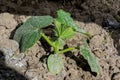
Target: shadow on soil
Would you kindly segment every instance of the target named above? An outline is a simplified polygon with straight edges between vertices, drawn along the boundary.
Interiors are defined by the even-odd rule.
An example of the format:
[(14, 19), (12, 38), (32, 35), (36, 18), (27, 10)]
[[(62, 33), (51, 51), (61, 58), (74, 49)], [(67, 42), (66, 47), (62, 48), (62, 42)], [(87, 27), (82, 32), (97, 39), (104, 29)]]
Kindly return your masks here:
[(77, 66), (81, 67), (84, 71), (89, 71), (92, 75), (96, 76), (97, 74), (91, 71), (90, 67), (87, 61), (80, 55), (80, 57), (76, 56), (71, 52), (67, 52), (69, 53), (65, 53), (65, 56), (70, 58), (76, 61)]
[(116, 30), (114, 30), (111, 35), (111, 36), (114, 40), (114, 45), (116, 48), (119, 54), (118, 54), (120, 57), (120, 29)]
[[(64, 2), (60, 0), (61, 1), (51, 0), (36, 0), (38, 1), (37, 3), (33, 0), (11, 0), (13, 1), (7, 0), (0, 0), (0, 13), (8, 12), (15, 15), (31, 15), (29, 16), (37, 15), (48, 15), (55, 16), (56, 12), (56, 10), (61, 9), (61, 8), (67, 11), (69, 11), (76, 20), (83, 21), (83, 22), (85, 21), (86, 23), (93, 22), (99, 25), (103, 26), (103, 25), (96, 22), (95, 21), (95, 17), (92, 15), (95, 15), (91, 13), (93, 12), (89, 11), (88, 13), (85, 11), (84, 10), (80, 5), (78, 6), (79, 5), (74, 5), (69, 1), (68, 3), (64, 3)], [(120, 41), (119, 43), (120, 35), (120, 31), (118, 30), (114, 30), (114, 31), (111, 35), (111, 36), (113, 39), (114, 40), (114, 44), (119, 54), (120, 54)], [(75, 56), (68, 53), (67, 55), (66, 53), (66, 56), (70, 55), (72, 56), (70, 58), (74, 59), (77, 63), (78, 64), (80, 65), (77, 65), (83, 68), (83, 70), (89, 69), (86, 71), (90, 71), (91, 73), (90, 68), (86, 68), (85, 67), (87, 64), (87, 67), (89, 67), (86, 61), (84, 60), (85, 61), (78, 60), (80, 59)], [(77, 14), (75, 14), (76, 15), (78, 15), (79, 17), (80, 13), (82, 17), (78, 18), (80, 17), (77, 18), (77, 16), (74, 16), (74, 14), (75, 13), (73, 8), (79, 9)], [(77, 2), (81, 4), (83, 2), (83, 0), (79, 0), (82, 1), (82, 2)], [(98, 16), (103, 18), (105, 17), (102, 16)], [(81, 66), (82, 64), (86, 65), (85, 66)], [(111, 26), (112, 25), (109, 25), (105, 27)], [(81, 20), (83, 19), (85, 18), (85, 20)], [(2, 66), (5, 66), (5, 62), (4, 65)], [(86, 18), (87, 15), (87, 20)], [(68, 5), (69, 3), (69, 7)], [(103, 22), (102, 20), (101, 22)], [(46, 51), (48, 51), (47, 49)], [(82, 61), (83, 63), (81, 63)], [(20, 76), (22, 76), (21, 74)], [(64, 5), (65, 4), (67, 5)], [(86, 17), (83, 17), (84, 16)], [(13, 32), (14, 34), (14, 31)]]
[(0, 51), (0, 80), (30, 80), (15, 70), (11, 68), (10, 69), (7, 65), (6, 67), (5, 58), (5, 57), (3, 53), (3, 52)]

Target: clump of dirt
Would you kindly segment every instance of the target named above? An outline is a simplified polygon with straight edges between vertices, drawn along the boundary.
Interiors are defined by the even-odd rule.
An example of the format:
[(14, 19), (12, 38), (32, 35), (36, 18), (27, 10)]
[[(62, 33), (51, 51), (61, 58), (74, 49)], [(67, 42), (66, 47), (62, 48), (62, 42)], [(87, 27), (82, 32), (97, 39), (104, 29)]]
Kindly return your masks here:
[[(0, 1), (0, 49), (4, 55), (0, 55), (1, 64), (0, 71), (0, 79), (6, 80), (7, 79), (24, 80), (28, 79), (29, 80), (119, 80), (120, 78), (120, 66), (119, 47), (120, 49), (119, 42), (119, 37), (120, 35), (118, 30), (112, 30), (112, 34), (102, 28), (102, 23), (104, 18), (111, 18), (117, 21), (118, 23), (120, 20), (120, 1), (118, 0), (84, 0), (78, 1), (80, 0), (73, 0), (69, 1), (65, 0), (65, 2), (61, 1), (57, 1), (45, 0), (44, 1), (38, 0), (17, 0), (19, 1), (13, 0), (11, 1), (7, 0), (4, 0)], [(25, 22), (30, 16), (35, 15), (43, 15), (48, 14), (54, 16), (56, 16), (56, 10), (61, 9), (61, 8), (65, 10), (70, 12), (74, 18), (75, 19), (80, 21), (75, 21), (81, 28), (90, 33), (92, 37), (88, 39), (89, 45), (92, 51), (95, 55), (101, 67), (101, 74), (97, 76), (94, 76), (89, 69), (87, 62), (81, 57), (80, 52), (74, 51), (67, 53), (64, 56), (64, 69), (57, 75), (53, 75), (48, 71), (46, 63), (49, 53), (44, 48), (43, 43), (39, 41), (31, 48), (24, 54), (19, 52), (19, 47), (18, 43), (12, 40), (15, 31), (21, 23)], [(77, 33), (75, 37), (71, 40), (67, 41), (67, 46), (80, 45), (81, 45), (84, 38), (87, 38), (84, 35)], [(14, 69), (13, 72), (10, 73), (10, 69)], [(7, 70), (3, 67), (11, 68)], [(13, 74), (18, 72), (18, 75)], [(7, 73), (4, 76), (3, 73)]]

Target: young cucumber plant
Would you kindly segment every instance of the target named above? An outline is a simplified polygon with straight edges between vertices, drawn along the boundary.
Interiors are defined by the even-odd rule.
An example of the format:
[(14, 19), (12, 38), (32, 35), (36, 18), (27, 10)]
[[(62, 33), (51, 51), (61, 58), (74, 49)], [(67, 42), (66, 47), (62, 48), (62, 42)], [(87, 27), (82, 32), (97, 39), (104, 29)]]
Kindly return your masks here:
[[(82, 56), (87, 60), (92, 72), (94, 72), (98, 74), (100, 73), (100, 67), (94, 55), (89, 48), (88, 44), (85, 42), (84, 46), (82, 46), (70, 47), (66, 49), (62, 48), (65, 46), (65, 42), (67, 39), (71, 39), (75, 34), (77, 32), (84, 34), (88, 36), (90, 36), (91, 35), (80, 28), (80, 27), (75, 24), (69, 13), (62, 10), (58, 10), (57, 13), (57, 18), (54, 19), (50, 16), (34, 16), (30, 18), (22, 25), (17, 29), (14, 36), (14, 40), (15, 40), (19, 43), (20, 47), (20, 51), (23, 52), (24, 52), (31, 47), (32, 47), (42, 36), (50, 46), (53, 47), (54, 51), (54, 53), (49, 56), (47, 60), (47, 63), (49, 71), (54, 74), (58, 74), (62, 69), (64, 67), (63, 62), (62, 54), (75, 49), (79, 50)], [(43, 28), (47, 27), (52, 24), (54, 24), (55, 28), (54, 27), (54, 32), (56, 37), (55, 40), (51, 40), (42, 30)]]

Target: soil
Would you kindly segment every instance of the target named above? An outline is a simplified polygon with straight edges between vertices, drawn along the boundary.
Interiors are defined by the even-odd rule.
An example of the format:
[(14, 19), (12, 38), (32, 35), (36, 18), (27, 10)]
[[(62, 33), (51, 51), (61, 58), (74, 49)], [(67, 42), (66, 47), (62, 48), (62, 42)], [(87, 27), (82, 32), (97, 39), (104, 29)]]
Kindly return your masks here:
[[(0, 0), (0, 80), (120, 80), (120, 26), (120, 0), (66, 0), (53, 0), (55, 1), (49, 0)], [(56, 15), (56, 11), (59, 9), (63, 9), (66, 11), (70, 12), (76, 23), (77, 24), (84, 30), (89, 32), (92, 36), (88, 41), (90, 47), (92, 51), (95, 55), (101, 67), (101, 74), (97, 76), (96, 76), (91, 72), (87, 63), (81, 56), (79, 52), (75, 51), (69, 52), (64, 55), (64, 69), (57, 75), (53, 75), (48, 71), (46, 63), (47, 58), (49, 54), (49, 48), (45, 42), (46, 41), (40, 40), (24, 54), (19, 52), (19, 44), (15, 41), (12, 39), (14, 35), (15, 30), (24, 22), (31, 16), (36, 15), (50, 15), (55, 17)], [(87, 37), (83, 35), (78, 33), (77, 33), (75, 37), (67, 42), (67, 46), (71, 46), (81, 44), (83, 39)], [(112, 23), (114, 24), (110, 24), (110, 20)], [(108, 19), (108, 23), (106, 23), (107, 21)]]

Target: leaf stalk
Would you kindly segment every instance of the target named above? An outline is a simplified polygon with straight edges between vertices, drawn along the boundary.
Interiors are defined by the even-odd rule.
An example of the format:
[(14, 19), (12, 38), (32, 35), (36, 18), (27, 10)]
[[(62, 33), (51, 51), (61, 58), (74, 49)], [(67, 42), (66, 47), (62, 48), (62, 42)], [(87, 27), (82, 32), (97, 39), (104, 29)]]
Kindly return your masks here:
[(50, 39), (43, 33), (42, 32), (42, 36), (48, 43), (48, 44), (54, 48), (56, 47)]
[(61, 51), (58, 52), (62, 54), (72, 50), (76, 49), (76, 47), (70, 47)]

